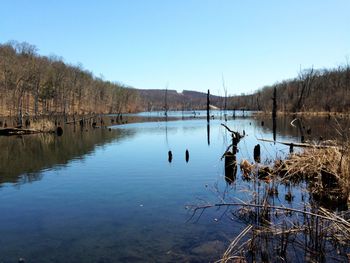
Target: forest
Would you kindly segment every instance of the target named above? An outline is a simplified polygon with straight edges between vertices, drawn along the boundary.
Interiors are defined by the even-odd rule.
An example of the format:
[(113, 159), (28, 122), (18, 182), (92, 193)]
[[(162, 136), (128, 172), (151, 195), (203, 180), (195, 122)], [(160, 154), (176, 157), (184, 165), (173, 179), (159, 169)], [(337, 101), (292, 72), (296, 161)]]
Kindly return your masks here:
[(333, 69), (327, 69), (317, 70), (312, 68), (300, 71), (297, 77), (290, 80), (286, 80), (271, 86), (266, 86), (254, 93), (249, 95), (235, 96), (229, 98), (229, 107), (232, 109), (245, 109), (270, 112), (272, 109), (272, 100), (274, 89), (276, 89), (276, 98), (278, 111), (283, 112), (350, 112), (350, 65), (348, 64)]
[(14, 41), (3, 44), (0, 44), (0, 115), (7, 116), (21, 116), (28, 115), (32, 116), (57, 114), (64, 115), (99, 113), (117, 113), (135, 111), (137, 105), (138, 93), (133, 89), (118, 83), (109, 82), (95, 76), (90, 72), (83, 69), (81, 65), (71, 65), (64, 62), (62, 58), (55, 56), (50, 57), (38, 55), (36, 47), (25, 42), (21, 43)]
[[(43, 56), (38, 54), (36, 46), (23, 42), (11, 41), (0, 45), (0, 116), (16, 116), (20, 120), (21, 116), (58, 115), (64, 116), (77, 114), (81, 115), (94, 114), (120, 113), (154, 110), (181, 110), (206, 109), (206, 93), (187, 91), (180, 93), (174, 90), (147, 90), (137, 89), (118, 83), (104, 80), (95, 76), (80, 65), (72, 65), (64, 62), (62, 58), (55, 56)], [(350, 65), (347, 63), (334, 69), (326, 69), (318, 70), (313, 68), (301, 70), (296, 78), (280, 82), (270, 86), (265, 86), (253, 94), (227, 97), (222, 97), (211, 95), (211, 104), (220, 108), (252, 110), (270, 112), (272, 108), (272, 99), (275, 88), (278, 112), (350, 112)]]

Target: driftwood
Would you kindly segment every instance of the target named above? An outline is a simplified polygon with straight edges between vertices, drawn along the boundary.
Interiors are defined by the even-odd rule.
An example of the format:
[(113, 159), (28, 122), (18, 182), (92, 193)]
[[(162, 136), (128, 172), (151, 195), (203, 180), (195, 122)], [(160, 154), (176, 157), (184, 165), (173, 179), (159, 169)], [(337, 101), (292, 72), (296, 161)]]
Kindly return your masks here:
[(320, 149), (325, 148), (337, 148), (336, 146), (326, 145), (319, 145), (304, 143), (289, 142), (275, 141), (266, 139), (258, 138), (258, 140), (266, 142), (274, 142), (285, 145), (297, 147), (312, 148), (316, 148)]
[(4, 129), (0, 129), (0, 136), (4, 136), (21, 135), (33, 134), (42, 133), (53, 133), (56, 131), (46, 131), (30, 129), (14, 128), (2, 128)]

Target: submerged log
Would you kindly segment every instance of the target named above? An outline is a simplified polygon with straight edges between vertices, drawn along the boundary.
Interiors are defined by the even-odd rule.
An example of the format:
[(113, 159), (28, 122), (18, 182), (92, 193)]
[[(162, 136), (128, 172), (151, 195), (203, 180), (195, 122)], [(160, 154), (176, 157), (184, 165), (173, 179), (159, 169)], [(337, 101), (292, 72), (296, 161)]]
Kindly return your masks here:
[[(46, 131), (30, 129), (14, 128), (4, 128), (0, 129), (0, 136), (5, 136), (22, 135), (34, 134), (41, 133), (53, 133), (56, 131)], [(63, 133), (63, 130), (62, 131)]]
[(13, 128), (2, 128), (4, 129), (0, 129), (0, 135), (4, 136), (19, 135), (28, 134), (39, 133), (39, 131), (29, 129)]

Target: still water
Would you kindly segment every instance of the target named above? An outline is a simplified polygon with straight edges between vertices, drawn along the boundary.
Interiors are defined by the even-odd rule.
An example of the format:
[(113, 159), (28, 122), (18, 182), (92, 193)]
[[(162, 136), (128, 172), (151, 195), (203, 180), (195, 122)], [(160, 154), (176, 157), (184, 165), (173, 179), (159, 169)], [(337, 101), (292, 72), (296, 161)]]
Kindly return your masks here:
[[(221, 158), (230, 142), (230, 134), (220, 125), (223, 121), (211, 120), (209, 128), (204, 118), (172, 121), (155, 121), (114, 126), (110, 129), (83, 130), (66, 127), (62, 137), (47, 134), (0, 138), (0, 262), (18, 262), (19, 257), (29, 262), (207, 262), (217, 260), (230, 242), (245, 227), (241, 221), (225, 216), (215, 209), (207, 210), (200, 218), (188, 221), (192, 213), (185, 208), (189, 205), (220, 201), (221, 193), (229, 190), (236, 198), (245, 199), (245, 194), (241, 186), (250, 186), (241, 180), (240, 170), (234, 184), (227, 184), (224, 174), (224, 163)], [(246, 135), (239, 144), (238, 164), (243, 157), (252, 161), (254, 144), (262, 144), (262, 160), (268, 161), (277, 157), (283, 157), (289, 150), (287, 146), (258, 142), (258, 138), (272, 139), (271, 120), (265, 119), (263, 127), (260, 120), (247, 117), (226, 121), (227, 126)], [(281, 120), (277, 126), (277, 141), (298, 141), (298, 130), (290, 128), (289, 121)], [(172, 162), (168, 163), (168, 153), (171, 149), (173, 156)], [(185, 160), (185, 150), (189, 150), (189, 162)], [(300, 199), (296, 189), (296, 200)]]

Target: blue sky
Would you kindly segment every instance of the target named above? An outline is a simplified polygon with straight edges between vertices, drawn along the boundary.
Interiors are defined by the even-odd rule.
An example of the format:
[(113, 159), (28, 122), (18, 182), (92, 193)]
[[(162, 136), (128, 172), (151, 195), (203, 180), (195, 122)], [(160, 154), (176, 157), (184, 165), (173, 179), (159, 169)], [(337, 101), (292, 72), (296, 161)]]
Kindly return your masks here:
[(169, 89), (205, 91), (209, 88), (212, 93), (223, 95), (222, 78), (223, 75), (229, 94), (249, 93), (266, 85), (297, 76), (300, 67), (331, 68), (346, 63), (346, 58), (350, 56), (350, 0), (308, 0), (280, 1), (188, 0), (106, 0), (102, 1), (74, 0), (35, 0), (31, 1), (3, 0), (0, 9), (0, 42), (4, 43), (10, 40), (25, 41), (37, 46), (41, 55), (55, 54), (64, 58), (65, 62), (73, 64), (82, 63), (84, 68), (90, 70), (97, 76), (103, 75), (104, 79), (121, 82), (136, 88), (165, 88), (168, 82)]

